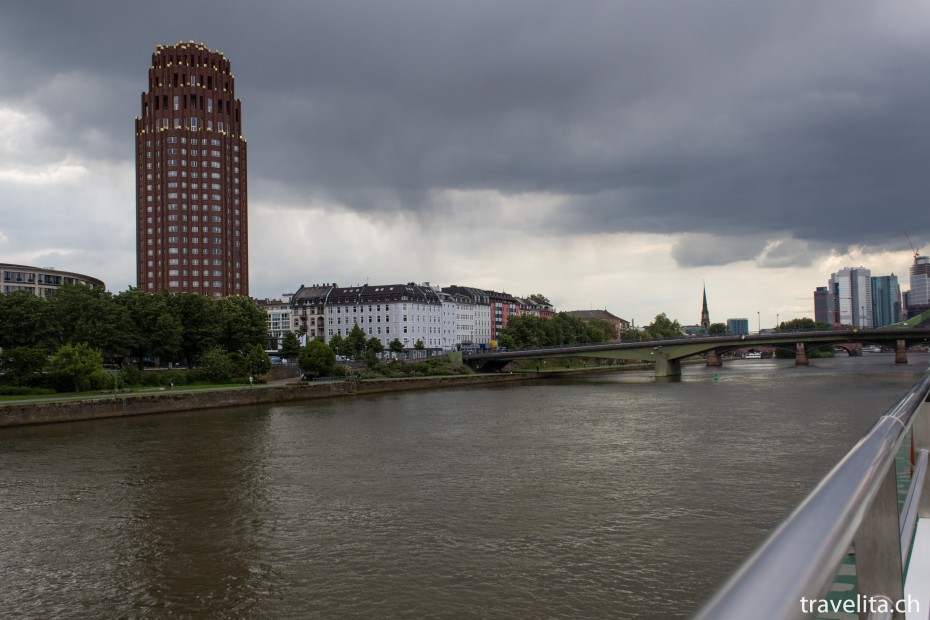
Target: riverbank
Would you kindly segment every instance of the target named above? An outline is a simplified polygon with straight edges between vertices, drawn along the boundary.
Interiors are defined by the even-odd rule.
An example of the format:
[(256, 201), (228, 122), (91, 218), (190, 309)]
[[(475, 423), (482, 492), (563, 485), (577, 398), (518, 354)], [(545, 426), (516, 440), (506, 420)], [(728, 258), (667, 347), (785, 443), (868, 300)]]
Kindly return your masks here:
[(46, 400), (0, 404), (0, 427), (55, 423), (194, 410), (276, 403), (403, 391), (485, 385), (635, 369), (631, 366), (562, 371), (506, 373), (494, 374), (352, 381), (305, 382), (225, 389), (189, 391), (171, 391), (137, 394), (129, 393), (60, 400)]

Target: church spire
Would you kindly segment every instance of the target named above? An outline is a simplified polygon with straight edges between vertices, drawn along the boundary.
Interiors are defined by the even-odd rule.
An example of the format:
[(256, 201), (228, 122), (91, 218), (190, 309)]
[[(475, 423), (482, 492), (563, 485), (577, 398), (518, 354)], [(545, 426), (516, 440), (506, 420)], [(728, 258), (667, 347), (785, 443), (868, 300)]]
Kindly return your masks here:
[(701, 316), (701, 326), (706, 330), (708, 330), (710, 326), (709, 312), (708, 310), (706, 292), (706, 284), (703, 290), (703, 300)]

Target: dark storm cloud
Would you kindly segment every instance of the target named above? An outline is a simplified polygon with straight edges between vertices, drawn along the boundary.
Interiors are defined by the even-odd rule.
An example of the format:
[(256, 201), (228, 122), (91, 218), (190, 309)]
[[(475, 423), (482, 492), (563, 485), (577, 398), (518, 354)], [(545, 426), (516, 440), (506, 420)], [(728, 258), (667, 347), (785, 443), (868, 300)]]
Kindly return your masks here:
[[(544, 232), (622, 231), (711, 234), (721, 239), (754, 235), (793, 238), (817, 248), (853, 244), (899, 248), (904, 225), (915, 237), (930, 240), (930, 224), (923, 201), (929, 195), (930, 107), (928, 12), (919, 2), (805, 1), (732, 3), (724, 0), (604, 2), (227, 2), (222, 5), (170, 2), (144, 6), (121, 2), (36, 2), (3, 7), (0, 22), (0, 105), (27, 106), (55, 119), (56, 130), (44, 134), (45, 148), (90, 152), (93, 158), (132, 158), (130, 131), (154, 45), (192, 39), (225, 52), (233, 64), (249, 144), (253, 202), (266, 197), (300, 205), (315, 196), (361, 211), (437, 209), (430, 201), (434, 190), (497, 190), (503, 193), (548, 192), (566, 198), (558, 217), (536, 224)], [(681, 264), (714, 264), (687, 241), (675, 253)], [(797, 247), (786, 246), (768, 258), (770, 265), (803, 263)], [(733, 261), (752, 251), (733, 241)]]

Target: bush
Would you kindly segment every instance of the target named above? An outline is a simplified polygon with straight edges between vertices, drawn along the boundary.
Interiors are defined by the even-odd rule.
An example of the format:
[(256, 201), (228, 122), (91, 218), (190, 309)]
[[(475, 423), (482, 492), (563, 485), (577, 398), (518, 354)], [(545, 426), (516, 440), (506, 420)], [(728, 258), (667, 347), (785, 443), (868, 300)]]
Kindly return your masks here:
[(121, 386), (137, 386), (142, 385), (143, 379), (143, 372), (138, 367), (133, 364), (129, 364), (121, 369), (119, 373), (120, 381)]
[(0, 396), (28, 396), (49, 395), (57, 393), (54, 389), (19, 386), (2, 386), (0, 389)]
[(98, 369), (92, 373), (88, 379), (89, 380), (90, 388), (94, 390), (112, 390), (114, 386), (115, 373), (113, 373), (103, 369)]

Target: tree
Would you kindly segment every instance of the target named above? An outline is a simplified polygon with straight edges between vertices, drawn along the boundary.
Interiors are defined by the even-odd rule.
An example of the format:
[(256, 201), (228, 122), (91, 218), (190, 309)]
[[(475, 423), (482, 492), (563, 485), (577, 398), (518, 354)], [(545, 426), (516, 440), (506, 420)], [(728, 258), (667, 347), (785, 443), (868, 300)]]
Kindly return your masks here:
[(321, 340), (313, 340), (302, 350), (299, 356), (299, 367), (306, 375), (312, 377), (327, 376), (333, 374), (336, 366), (336, 356), (334, 351), (326, 343)]
[(708, 329), (708, 336), (723, 336), (727, 335), (727, 328), (726, 324), (722, 323), (712, 323)]
[(54, 372), (58, 373), (66, 378), (73, 384), (75, 392), (80, 392), (84, 386), (84, 384), (95, 371), (102, 370), (103, 357), (100, 351), (91, 347), (86, 343), (80, 343), (73, 345), (69, 343), (62, 346), (49, 362), (49, 368)]
[(3, 354), (0, 358), (0, 363), (5, 381), (13, 385), (24, 385), (31, 379), (38, 376), (48, 361), (47, 351), (41, 347), (15, 347), (2, 350)]
[(536, 293), (529, 295), (529, 299), (539, 304), (547, 305), (551, 305), (550, 300), (544, 295), (540, 293)]
[(644, 338), (644, 333), (640, 330), (633, 328), (628, 328), (621, 331), (620, 338), (621, 342), (627, 343), (636, 342), (641, 342)]
[(252, 375), (263, 375), (268, 373), (271, 369), (272, 364), (270, 358), (261, 345), (256, 344), (249, 349), (247, 359), (248, 357), (249, 367)]
[(233, 372), (233, 363), (225, 352), (218, 346), (213, 346), (202, 353), (199, 360), (200, 370), (209, 381), (217, 383), (225, 383), (231, 380)]
[(389, 344), (388, 348), (391, 353), (398, 354), (403, 353), (404, 349), (404, 345), (398, 338), (394, 338)]
[(415, 344), (414, 349), (415, 347), (415, 350), (421, 351), (425, 350), (425, 345), (421, 339), (418, 339)]
[(803, 317), (781, 322), (776, 331), (800, 331), (823, 330), (832, 330), (832, 324), (823, 322), (817, 322), (808, 317)]
[(296, 360), (300, 353), (301, 346), (297, 335), (293, 331), (288, 331), (284, 334), (281, 348), (279, 352), (282, 357), (292, 360)]
[(329, 340), (329, 345), (337, 355), (346, 356), (351, 354), (346, 354), (346, 339), (337, 331)]
[(377, 337), (372, 337), (366, 341), (365, 347), (367, 351), (371, 351), (377, 354), (384, 352), (384, 347), (381, 341)]
[(194, 293), (179, 293), (169, 297), (170, 302), (183, 327), (181, 342), (181, 355), (189, 367), (208, 350), (218, 345), (219, 341), (219, 328), (212, 300), (200, 294)]
[(254, 344), (265, 345), (267, 338), (267, 312), (263, 309), (258, 307), (250, 298), (243, 296), (229, 296), (216, 299), (211, 301), (216, 310), (215, 318), (218, 328), (218, 344), (227, 351), (235, 351), (248, 349)]
[(345, 347), (350, 356), (360, 357), (367, 341), (364, 331), (357, 323), (345, 339)]
[(115, 297), (114, 301), (125, 309), (133, 323), (131, 353), (138, 358), (140, 366), (147, 355), (174, 360), (181, 356), (184, 328), (176, 305), (171, 303), (172, 294), (166, 291), (154, 294), (146, 293), (136, 288), (131, 288)]
[(86, 343), (92, 348), (98, 349), (110, 356), (125, 356), (129, 351), (135, 338), (133, 322), (126, 308), (114, 302), (112, 294), (104, 290), (82, 285), (65, 285), (50, 293), (48, 301), (60, 344), (73, 344)]
[(50, 305), (45, 299), (37, 297), (31, 291), (16, 291), (0, 294), (0, 348), (43, 346), (50, 350), (57, 346), (56, 331), (50, 311)]
[(665, 313), (661, 313), (655, 317), (655, 319), (645, 330), (646, 339), (651, 340), (656, 340), (666, 338), (676, 338), (681, 337), (682, 333), (681, 326), (677, 320), (673, 321), (669, 319)]

